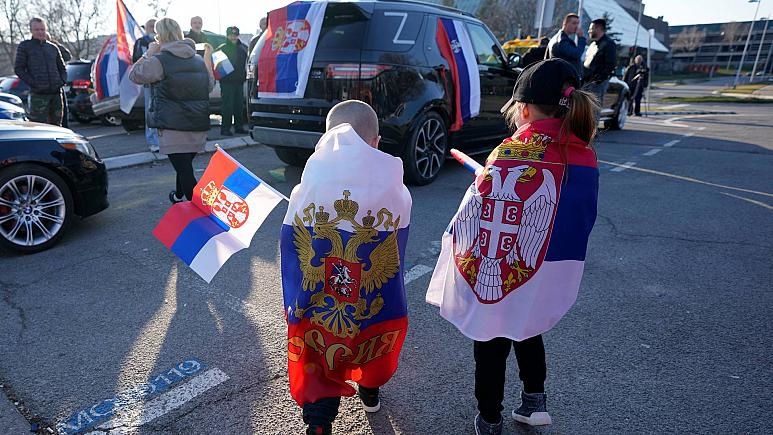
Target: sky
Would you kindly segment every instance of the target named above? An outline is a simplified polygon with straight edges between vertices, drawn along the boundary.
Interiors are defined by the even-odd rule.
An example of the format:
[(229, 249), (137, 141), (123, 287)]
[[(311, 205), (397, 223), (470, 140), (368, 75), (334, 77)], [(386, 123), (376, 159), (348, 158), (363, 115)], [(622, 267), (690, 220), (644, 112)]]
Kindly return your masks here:
[[(227, 26), (236, 25), (244, 33), (255, 33), (260, 17), (265, 16), (268, 11), (288, 4), (290, 0), (173, 0), (167, 15), (177, 20), (184, 29), (188, 30), (190, 17), (197, 15), (202, 16), (204, 21), (204, 29), (223, 34)], [(756, 3), (750, 3), (746, 0), (644, 0), (645, 7), (644, 14), (657, 17), (661, 15), (672, 25), (676, 25), (734, 21), (750, 21), (755, 14)], [(144, 0), (125, 0), (127, 6), (141, 24), (152, 14)], [(773, 0), (762, 0), (758, 18), (769, 16), (773, 17)], [(114, 12), (108, 20), (110, 24), (116, 20)], [(112, 1), (108, 0), (108, 5), (112, 9)], [(518, 0), (511, 0), (516, 4)]]

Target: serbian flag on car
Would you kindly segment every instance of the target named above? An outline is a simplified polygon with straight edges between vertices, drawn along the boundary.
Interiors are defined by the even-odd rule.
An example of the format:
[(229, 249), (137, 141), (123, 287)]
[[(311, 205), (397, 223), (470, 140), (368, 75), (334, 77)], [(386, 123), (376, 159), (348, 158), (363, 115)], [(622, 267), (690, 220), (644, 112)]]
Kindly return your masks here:
[(460, 21), (447, 18), (438, 18), (436, 40), (441, 54), (448, 63), (452, 78), (454, 90), (454, 120), (449, 131), (459, 131), (464, 123), (479, 114), (481, 97), (480, 92), (480, 80), (476, 56), (468, 33), (464, 23)]
[(209, 283), (225, 262), (235, 253), (248, 247), (255, 233), (275, 206), (285, 197), (252, 173), (224, 151), (219, 148), (212, 157), (208, 166), (195, 188), (192, 201), (175, 204), (170, 208), (153, 231), (153, 235), (205, 280)]
[(439, 307), (441, 315), (468, 337), (482, 342), (501, 336), (519, 341), (544, 333), (555, 325), (575, 302), (583, 273), (588, 239), (596, 218), (599, 174), (594, 152), (572, 134), (567, 138), (569, 151), (561, 150), (557, 144), (562, 120), (551, 118), (525, 125), (492, 152), (484, 168), (469, 188), (442, 239), (442, 248), (426, 296), (426, 301)]
[(269, 12), (265, 41), (259, 54), (258, 67), (258, 91), (262, 97), (287, 98), (304, 98), (305, 91), (326, 9), (327, 1), (297, 1), (285, 7)]
[(214, 76), (217, 81), (224, 77), (232, 73), (235, 69), (225, 53), (222, 51), (217, 51), (212, 54), (212, 60), (214, 71)]
[(351, 396), (356, 392), (346, 381), (353, 381), (367, 387), (378, 387), (386, 383), (397, 369), (399, 353), (407, 331), (407, 304), (403, 278), (404, 258), (411, 212), (411, 196), (403, 182), (403, 168), (400, 160), (373, 148), (362, 140), (349, 124), (342, 124), (324, 134), (306, 165), (299, 185), (294, 188), (282, 228), (280, 241), (283, 291), (288, 329), (288, 369), (291, 396), (300, 405), (326, 397)]

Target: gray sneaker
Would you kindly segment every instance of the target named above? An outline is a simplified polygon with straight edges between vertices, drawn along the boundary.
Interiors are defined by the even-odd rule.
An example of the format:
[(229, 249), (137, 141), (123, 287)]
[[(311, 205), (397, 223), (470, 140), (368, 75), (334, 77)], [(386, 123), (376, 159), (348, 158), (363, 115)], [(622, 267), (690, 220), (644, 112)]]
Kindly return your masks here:
[(502, 418), (497, 424), (492, 424), (487, 422), (483, 420), (479, 413), (475, 418), (475, 425), (476, 435), (501, 435), (502, 429)]
[(521, 406), (512, 412), (512, 417), (518, 422), (524, 423), (532, 426), (549, 425), (553, 422), (546, 408), (546, 393), (536, 393), (528, 394), (522, 391), (521, 396), (522, 402)]

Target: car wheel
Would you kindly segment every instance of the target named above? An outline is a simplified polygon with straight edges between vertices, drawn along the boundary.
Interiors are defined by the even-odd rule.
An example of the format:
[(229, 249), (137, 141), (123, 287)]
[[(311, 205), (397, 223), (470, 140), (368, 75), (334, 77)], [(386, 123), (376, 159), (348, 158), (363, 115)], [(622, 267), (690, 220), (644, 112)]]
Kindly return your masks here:
[(274, 150), (278, 158), (283, 162), (291, 166), (300, 167), (304, 167), (307, 160), (310, 154), (295, 150), (281, 147), (276, 147)]
[(69, 188), (62, 178), (52, 171), (44, 167), (28, 164), (19, 164), (0, 172), (0, 248), (17, 253), (29, 254), (42, 251), (54, 245), (66, 230), (72, 218), (73, 200)]
[(121, 125), (126, 132), (131, 132), (143, 129), (144, 125), (144, 122), (138, 120), (128, 119), (121, 119)]
[(420, 118), (410, 136), (410, 140), (402, 156), (407, 180), (413, 185), (425, 185), (431, 183), (437, 177), (444, 162), (448, 148), (448, 136), (446, 124), (442, 117), (434, 112), (427, 112)]
[(121, 118), (111, 115), (105, 115), (100, 117), (100, 121), (102, 125), (107, 126), (121, 126), (122, 122)]
[(624, 126), (627, 119), (628, 113), (629, 101), (627, 97), (623, 96), (620, 101), (617, 108), (613, 118), (606, 122), (605, 127), (611, 130), (621, 130)]

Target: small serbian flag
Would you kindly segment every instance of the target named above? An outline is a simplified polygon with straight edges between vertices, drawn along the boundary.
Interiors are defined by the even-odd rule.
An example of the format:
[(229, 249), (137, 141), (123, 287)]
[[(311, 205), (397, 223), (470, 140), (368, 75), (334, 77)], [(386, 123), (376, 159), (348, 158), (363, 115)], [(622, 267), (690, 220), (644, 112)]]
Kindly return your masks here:
[(248, 247), (255, 233), (269, 214), (280, 201), (287, 198), (253, 174), (224, 151), (219, 148), (212, 158), (204, 174), (195, 188), (192, 201), (175, 204), (167, 212), (153, 231), (153, 235), (205, 280), (209, 283), (225, 262), (235, 253)]
[(219, 80), (228, 75), (232, 73), (235, 69), (225, 53), (222, 51), (217, 51), (212, 54), (212, 60), (214, 71), (213, 71), (215, 79)]
[(441, 54), (448, 63), (452, 76), (454, 91), (454, 121), (449, 130), (456, 131), (461, 129), (463, 123), (479, 114), (481, 97), (480, 90), (480, 80), (477, 59), (469, 35), (465, 26), (461, 21), (445, 18), (438, 18), (436, 39)]
[(285, 98), (303, 98), (312, 64), (321, 28), (324, 20), (327, 1), (297, 1), (287, 6), (270, 12), (268, 19), (265, 42), (259, 54), (258, 69), (258, 91), (262, 97)]

